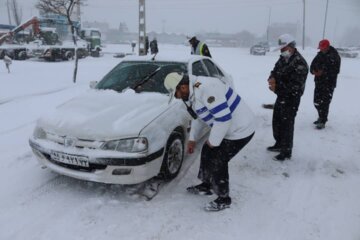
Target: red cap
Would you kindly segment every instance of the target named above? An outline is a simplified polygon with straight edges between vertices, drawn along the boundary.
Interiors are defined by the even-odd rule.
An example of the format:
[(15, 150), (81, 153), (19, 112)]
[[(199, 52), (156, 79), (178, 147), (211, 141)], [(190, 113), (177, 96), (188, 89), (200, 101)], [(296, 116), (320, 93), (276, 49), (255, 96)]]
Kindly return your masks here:
[(327, 49), (330, 45), (330, 44), (329, 40), (325, 39), (324, 39), (320, 41), (318, 47), (318, 49), (322, 50)]

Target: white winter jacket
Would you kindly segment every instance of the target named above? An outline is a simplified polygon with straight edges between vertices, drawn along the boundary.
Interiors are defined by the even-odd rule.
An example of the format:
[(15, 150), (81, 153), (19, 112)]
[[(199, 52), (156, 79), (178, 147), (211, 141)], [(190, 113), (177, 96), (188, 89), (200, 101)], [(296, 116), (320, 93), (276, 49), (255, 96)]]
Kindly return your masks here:
[(5, 64), (10, 65), (12, 63), (12, 59), (6, 55), (5, 55), (3, 59), (5, 63)]
[(197, 77), (195, 81), (190, 81), (190, 96), (189, 100), (193, 109), (199, 117), (197, 120), (192, 121), (191, 129), (190, 133), (189, 140), (193, 141), (197, 140), (204, 127), (204, 122), (211, 128), (208, 140), (212, 146), (219, 146), (223, 139), (235, 140), (247, 137), (255, 131), (255, 127), (254, 114), (245, 103), (243, 99), (234, 91), (234, 87), (229, 83), (225, 83), (216, 78), (210, 77)]

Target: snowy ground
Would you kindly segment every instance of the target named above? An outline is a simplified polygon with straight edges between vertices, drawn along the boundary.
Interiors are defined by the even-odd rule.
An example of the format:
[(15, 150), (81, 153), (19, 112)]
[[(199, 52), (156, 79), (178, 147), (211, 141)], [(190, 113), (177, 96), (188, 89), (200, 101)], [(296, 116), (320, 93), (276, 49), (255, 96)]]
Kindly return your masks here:
[[(276, 97), (268, 90), (266, 79), (279, 55), (273, 52), (263, 57), (249, 55), (248, 49), (224, 48), (211, 48), (213, 57), (226, 71), (233, 75), (238, 91), (257, 115), (258, 125), (255, 137), (247, 147), (230, 162), (230, 185), (233, 204), (230, 208), (218, 213), (203, 212), (203, 205), (214, 198), (186, 194), (185, 187), (198, 182), (196, 178), (199, 164), (199, 152), (186, 158), (183, 170), (176, 179), (162, 188), (160, 193), (151, 201), (131, 198), (124, 187), (87, 182), (61, 176), (41, 167), (35, 159), (28, 144), (28, 137), (32, 132), (37, 118), (61, 103), (87, 90), (90, 81), (99, 79), (120, 61), (109, 52), (130, 51), (130, 46), (112, 46), (105, 48), (106, 54), (101, 58), (88, 58), (80, 60), (78, 83), (72, 84), (73, 62), (14, 61), (11, 74), (7, 74), (5, 67), (0, 64), (0, 169), (0, 240), (52, 240), (145, 239), (194, 239), (298, 240), (333, 239), (360, 240), (360, 112), (359, 108), (360, 70), (360, 59), (342, 59), (342, 67), (330, 112), (329, 121), (324, 131), (315, 130), (312, 123), (317, 117), (312, 102), (314, 85), (312, 75), (308, 76), (306, 88), (296, 120), (293, 156), (292, 160), (282, 163), (271, 161), (273, 154), (266, 151), (266, 146), (273, 144), (271, 125), (272, 110), (261, 109), (261, 103), (272, 103)], [(170, 55), (189, 53), (189, 46), (160, 46), (160, 52)], [(316, 49), (306, 49), (304, 54), (309, 64), (316, 53)]]

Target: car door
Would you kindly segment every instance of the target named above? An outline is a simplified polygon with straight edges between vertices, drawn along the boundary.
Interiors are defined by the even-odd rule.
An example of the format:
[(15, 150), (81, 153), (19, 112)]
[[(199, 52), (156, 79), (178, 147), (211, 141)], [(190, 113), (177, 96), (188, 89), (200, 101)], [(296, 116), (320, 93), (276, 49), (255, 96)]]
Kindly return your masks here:
[(197, 76), (210, 76), (208, 70), (207, 70), (205, 65), (204, 64), (201, 60), (196, 60), (198, 61), (194, 61), (191, 65), (191, 71), (192, 75)]
[(211, 77), (215, 77), (220, 79), (224, 77), (224, 75), (221, 71), (216, 65), (216, 64), (212, 62), (212, 61), (208, 59), (204, 59), (203, 61), (206, 67), (208, 72)]
[(231, 76), (225, 73), (224, 72), (218, 65), (211, 60), (209, 59), (203, 59), (204, 64), (206, 67), (208, 72), (211, 77), (215, 77), (221, 80), (222, 82), (230, 84), (231, 86), (233, 85), (233, 81)]

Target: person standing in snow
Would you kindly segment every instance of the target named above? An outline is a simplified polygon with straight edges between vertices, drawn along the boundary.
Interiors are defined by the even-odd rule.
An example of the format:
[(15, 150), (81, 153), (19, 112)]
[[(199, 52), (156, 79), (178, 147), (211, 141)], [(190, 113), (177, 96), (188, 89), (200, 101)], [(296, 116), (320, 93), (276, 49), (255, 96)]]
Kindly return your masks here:
[(12, 63), (12, 59), (6, 54), (5, 53), (4, 58), (3, 60), (8, 71), (9, 74), (10, 72), (10, 66)]
[(157, 39), (154, 37), (152, 41), (150, 43), (150, 48), (151, 54), (157, 54), (159, 52), (158, 47)]
[(149, 39), (147, 35), (145, 38), (145, 55), (147, 55), (149, 51)]
[(293, 140), (295, 119), (303, 92), (304, 92), (306, 79), (309, 69), (306, 61), (301, 54), (297, 51), (295, 39), (290, 34), (284, 34), (279, 37), (279, 48), (281, 52), (281, 55), (270, 75), (268, 79), (269, 89), (274, 92), (277, 96), (274, 106), (272, 124), (274, 138), (276, 142), (273, 146), (267, 147), (267, 151), (280, 152), (272, 160), (283, 161), (291, 158), (293, 145)]
[(248, 144), (255, 132), (255, 126), (254, 115), (245, 103), (243, 99), (236, 93), (232, 84), (223, 82), (216, 78), (210, 77), (197, 77), (195, 81), (190, 81), (188, 75), (181, 75), (175, 72), (167, 75), (164, 84), (168, 91), (177, 98), (190, 103), (190, 114), (197, 119), (192, 121), (188, 145), (187, 149), (190, 154), (194, 152), (196, 141), (199, 137), (204, 127), (208, 126), (211, 128), (209, 136), (207, 140), (202, 147), (200, 168), (198, 176), (202, 183), (194, 186), (188, 187), (187, 191), (194, 194), (207, 195), (211, 195), (213, 192), (219, 196), (215, 200), (210, 202), (205, 206), (205, 210), (210, 211), (218, 211), (230, 207), (231, 203), (231, 199), (229, 193), (229, 182), (228, 163), (244, 146)]
[(318, 114), (318, 119), (314, 123), (317, 129), (323, 129), (328, 119), (329, 108), (337, 82), (337, 77), (340, 71), (341, 59), (336, 49), (332, 46), (330, 44), (329, 40), (324, 39), (319, 42), (318, 49), (320, 50), (313, 60), (310, 66), (310, 72), (315, 76), (314, 105), (317, 110)]
[(191, 54), (194, 55), (199, 55), (206, 56), (211, 58), (212, 57), (209, 50), (208, 46), (204, 43), (200, 41), (194, 36), (188, 40), (191, 45)]

